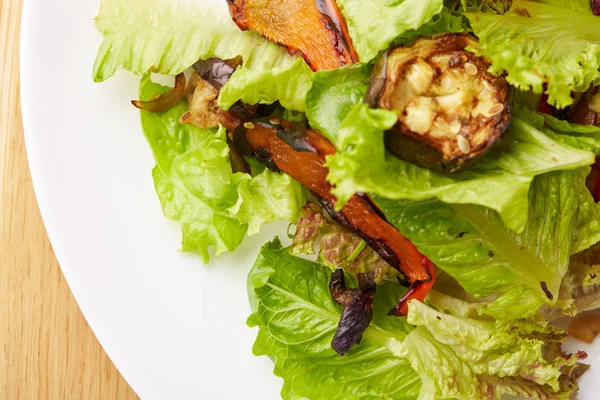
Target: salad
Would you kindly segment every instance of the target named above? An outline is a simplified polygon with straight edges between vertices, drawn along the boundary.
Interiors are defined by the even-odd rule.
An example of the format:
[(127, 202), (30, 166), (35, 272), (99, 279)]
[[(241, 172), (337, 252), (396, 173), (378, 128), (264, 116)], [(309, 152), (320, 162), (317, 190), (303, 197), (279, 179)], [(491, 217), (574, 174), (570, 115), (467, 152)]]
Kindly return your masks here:
[[(539, 399), (570, 399), (577, 395), (579, 377), (586, 371), (585, 352), (567, 354), (560, 345), (569, 337), (552, 322), (600, 306), (600, 0), (224, 0), (220, 2), (181, 0), (102, 0), (95, 27), (104, 35), (93, 70), (93, 79), (101, 83), (121, 68), (141, 76), (139, 98), (131, 103), (140, 110), (142, 127), (157, 164), (151, 173), (165, 216), (181, 224), (183, 251), (197, 254), (204, 263), (224, 252), (233, 252), (248, 235), (258, 234), (262, 225), (277, 220), (289, 221), (288, 237), (274, 238), (263, 246), (248, 276), (248, 294), (252, 311), (247, 324), (259, 330), (252, 352), (272, 358), (276, 375), (283, 378), (282, 399), (498, 399), (505, 395)], [(172, 88), (154, 82), (155, 73), (175, 77)]]

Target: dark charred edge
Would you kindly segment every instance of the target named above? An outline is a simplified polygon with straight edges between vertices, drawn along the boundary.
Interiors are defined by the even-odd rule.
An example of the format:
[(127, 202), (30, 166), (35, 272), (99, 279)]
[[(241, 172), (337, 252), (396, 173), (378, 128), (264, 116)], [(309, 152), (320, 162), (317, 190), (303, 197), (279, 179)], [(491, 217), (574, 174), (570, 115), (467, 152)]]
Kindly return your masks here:
[(385, 85), (387, 73), (387, 66), (388, 58), (390, 51), (389, 50), (382, 54), (376, 63), (371, 76), (370, 80), (370, 84), (368, 88), (364, 98), (366, 103), (372, 108), (377, 108), (378, 106), (379, 96), (383, 91)]
[(259, 162), (264, 165), (270, 170), (274, 172), (281, 172), (281, 171), (274, 161), (270, 152), (268, 149), (264, 148), (253, 149), (249, 142), (247, 140), (247, 129), (242, 123), (233, 131), (232, 138), (233, 146), (241, 156), (244, 156), (254, 158)]
[(546, 282), (541, 281), (543, 282), (540, 282), (541, 289), (543, 290), (547, 298), (552, 301), (554, 297), (552, 293), (549, 290), (546, 283)]
[(211, 58), (204, 60), (200, 60), (193, 64), (193, 68), (200, 77), (210, 83), (215, 89), (220, 90), (230, 78), (239, 66), (243, 64), (243, 59), (240, 55), (234, 58), (225, 60), (217, 58)]
[(332, 7), (336, 7), (335, 0), (315, 0), (315, 5), (317, 9), (321, 14), (325, 21), (325, 28), (331, 31), (335, 39), (335, 43), (334, 45), (339, 56), (342, 56), (341, 62), (344, 64), (343, 56), (345, 52), (349, 55), (351, 63), (358, 62), (359, 60), (351, 42), (351, 39), (347, 31), (345, 21), (341, 20), (341, 14)]
[(280, 125), (276, 127), (276, 135), (287, 144), (294, 150), (298, 152), (305, 152), (318, 153), (317, 149), (313, 146), (307, 138), (305, 129), (295, 124), (291, 124), (291, 125), (284, 127)]
[(332, 275), (330, 283), (330, 291), (333, 299), (343, 306), (343, 311), (334, 336), (331, 343), (332, 348), (340, 355), (346, 354), (355, 343), (360, 343), (364, 331), (368, 328), (373, 316), (373, 299), (376, 289), (373, 272), (361, 274), (357, 274), (358, 282), (358, 288), (353, 289), (346, 287), (343, 269), (338, 269)]
[(397, 303), (393, 308), (388, 311), (387, 315), (399, 316), (403, 316), (401, 310), (407, 301), (411, 299), (412, 295), (423, 285), (429, 282), (431, 282), (432, 278), (431, 274), (427, 266), (423, 265), (423, 267), (427, 272), (428, 278), (424, 280), (418, 280), (411, 283), (408, 290), (405, 294)]
[(229, 156), (233, 174), (234, 173), (240, 172), (249, 174), (251, 172), (248, 164), (241, 153), (238, 150), (231, 140), (227, 138), (227, 142), (229, 149)]
[(325, 199), (313, 193), (313, 195), (319, 203), (327, 212), (332, 219), (344, 227), (355, 232), (385, 261), (391, 266), (403, 274), (404, 274), (400, 267), (400, 261), (394, 252), (384, 243), (367, 235), (353, 226), (343, 213), (335, 210), (334, 206)]

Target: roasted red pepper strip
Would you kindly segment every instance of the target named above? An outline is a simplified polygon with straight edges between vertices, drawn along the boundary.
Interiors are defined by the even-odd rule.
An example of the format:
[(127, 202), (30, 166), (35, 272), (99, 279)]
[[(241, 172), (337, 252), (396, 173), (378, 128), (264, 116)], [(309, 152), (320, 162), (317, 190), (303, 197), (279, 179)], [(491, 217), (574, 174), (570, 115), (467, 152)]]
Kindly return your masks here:
[(276, 117), (270, 117), (241, 125), (234, 131), (233, 141), (242, 154), (256, 159), (272, 170), (284, 172), (296, 179), (310, 190), (321, 202), (337, 222), (355, 231), (386, 261), (405, 275), (410, 283), (410, 289), (389, 314), (404, 315), (408, 312), (407, 304), (412, 299), (417, 299), (422, 301), (435, 281), (434, 264), (420, 253), (413, 244), (388, 222), (367, 195), (354, 195), (338, 213), (331, 206), (336, 203), (336, 198), (331, 192), (332, 187), (327, 180), (328, 168), (324, 166), (326, 156), (334, 154), (336, 149), (326, 138), (316, 131), (307, 129)]
[(298, 54), (302, 56), (313, 70), (332, 69), (357, 62), (358, 57), (353, 47), (343, 19), (334, 0), (282, 0), (278, 1), (258, 0), (227, 0), (230, 12), (234, 21), (240, 29), (256, 31), (269, 40), (285, 46), (290, 54)]

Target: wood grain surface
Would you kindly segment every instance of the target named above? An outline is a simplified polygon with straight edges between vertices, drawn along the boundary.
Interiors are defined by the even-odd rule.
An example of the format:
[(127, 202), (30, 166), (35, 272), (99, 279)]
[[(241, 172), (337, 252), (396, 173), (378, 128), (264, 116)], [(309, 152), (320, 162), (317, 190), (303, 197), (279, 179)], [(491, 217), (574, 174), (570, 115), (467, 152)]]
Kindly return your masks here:
[(46, 234), (35, 199), (26, 157), (20, 111), (18, 53), (20, 16), (22, 0), (0, 0), (0, 399), (18, 400), (57, 399), (131, 399), (137, 398), (103, 351), (81, 313), (63, 277)]

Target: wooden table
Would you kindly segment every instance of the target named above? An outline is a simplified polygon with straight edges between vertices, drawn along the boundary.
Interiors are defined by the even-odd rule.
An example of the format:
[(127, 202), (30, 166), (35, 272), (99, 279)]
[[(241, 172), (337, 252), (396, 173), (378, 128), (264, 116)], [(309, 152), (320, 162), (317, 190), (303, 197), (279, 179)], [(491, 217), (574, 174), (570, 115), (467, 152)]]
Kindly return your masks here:
[(0, 0), (0, 398), (13, 400), (62, 399), (133, 399), (138, 398), (113, 365), (102, 349), (81, 313), (62, 275), (46, 234), (35, 199), (26, 157), (20, 111), (18, 54), (20, 17), (22, 0)]

